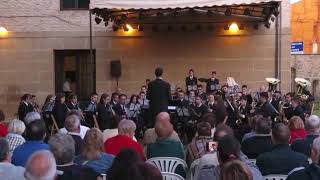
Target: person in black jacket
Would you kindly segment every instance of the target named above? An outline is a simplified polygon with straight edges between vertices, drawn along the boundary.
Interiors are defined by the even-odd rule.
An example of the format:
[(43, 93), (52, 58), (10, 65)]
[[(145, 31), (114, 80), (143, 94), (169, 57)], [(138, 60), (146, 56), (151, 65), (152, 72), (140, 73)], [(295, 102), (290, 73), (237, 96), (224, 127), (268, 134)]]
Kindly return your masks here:
[(266, 118), (274, 119), (276, 117), (277, 113), (275, 109), (270, 103), (268, 99), (270, 98), (268, 98), (268, 94), (267, 92), (263, 92), (261, 93), (260, 94), (260, 102), (262, 106), (261, 106), (257, 112), (257, 114), (259, 114)]
[(193, 91), (197, 90), (198, 80), (194, 75), (194, 71), (195, 70), (191, 69), (189, 71), (189, 75), (188, 78), (187, 76), (185, 81), (186, 87), (186, 91), (188, 95), (191, 90), (193, 90)]
[(111, 125), (111, 121), (110, 120), (111, 118), (114, 114), (114, 112), (109, 104), (108, 105), (109, 99), (109, 95), (104, 93), (104, 94), (101, 95), (99, 104), (97, 106), (98, 119), (99, 127), (102, 130), (109, 129)]
[(24, 121), (24, 119), (27, 113), (35, 111), (34, 110), (33, 106), (32, 106), (30, 101), (31, 99), (31, 94), (24, 94), (21, 98), (21, 99), (18, 109), (18, 115), (20, 120)]
[(206, 84), (206, 93), (208, 94), (213, 93), (220, 89), (221, 88), (219, 84), (219, 80), (216, 77), (216, 71), (213, 71), (211, 74), (211, 78), (207, 79), (203, 78), (199, 78), (199, 81), (207, 83)]
[(168, 110), (169, 101), (171, 101), (171, 90), (170, 85), (168, 82), (164, 81), (162, 77), (163, 73), (163, 69), (161, 68), (156, 68), (155, 72), (156, 78), (156, 79), (149, 83), (148, 86), (147, 97), (150, 101), (150, 108), (152, 116), (152, 118), (149, 123), (149, 126), (153, 127), (156, 115), (161, 112), (167, 112)]
[(313, 141), (311, 153), (312, 164), (311, 164), (307, 167), (303, 169), (292, 172), (287, 178), (287, 180), (319, 180), (320, 178), (320, 138), (318, 138)]
[(309, 163), (308, 162), (308, 157), (303, 154), (295, 152), (291, 150), (288, 143), (290, 136), (290, 130), (286, 125), (282, 123), (277, 123), (279, 124), (275, 124), (272, 130), (272, 134), (271, 138), (274, 146), (270, 152), (266, 152), (258, 156), (256, 163), (260, 170), (263, 175), (276, 174), (280, 174), (287, 175), (289, 172), (298, 167), (307, 167)]
[(293, 116), (299, 116), (304, 122), (305, 120), (305, 115), (303, 109), (300, 104), (300, 97), (294, 97), (293, 99), (292, 97), (291, 103), (293, 110)]
[(78, 99), (76, 95), (72, 94), (69, 96), (69, 102), (67, 103), (67, 107), (71, 110), (79, 110), (80, 112), (80, 108), (78, 103)]
[(57, 122), (59, 128), (65, 127), (64, 126), (64, 121), (67, 114), (69, 110), (68, 109), (67, 105), (65, 103), (65, 95), (62, 93), (58, 93), (56, 96), (55, 105), (54, 105), (52, 113), (54, 117)]

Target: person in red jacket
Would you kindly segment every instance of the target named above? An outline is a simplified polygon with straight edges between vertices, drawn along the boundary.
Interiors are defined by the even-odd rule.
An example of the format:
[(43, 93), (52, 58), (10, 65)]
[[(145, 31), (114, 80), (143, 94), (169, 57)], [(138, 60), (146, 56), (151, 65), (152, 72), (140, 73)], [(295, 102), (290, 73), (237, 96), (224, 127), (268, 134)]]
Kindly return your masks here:
[(118, 129), (119, 135), (118, 135), (107, 140), (106, 140), (104, 144), (105, 152), (109, 154), (118, 155), (118, 154), (122, 149), (127, 148), (132, 149), (139, 155), (142, 160), (145, 160), (145, 156), (142, 147), (137, 142), (133, 140), (133, 137), (135, 133), (136, 127), (135, 123), (131, 120), (121, 120), (118, 126)]
[(304, 123), (302, 119), (298, 116), (294, 116), (290, 119), (289, 123), (290, 135), (289, 144), (291, 144), (297, 139), (302, 139), (306, 137), (307, 135), (307, 133), (304, 127)]
[(5, 116), (2, 110), (0, 110), (0, 137), (6, 137), (7, 133), (8, 133), (7, 128), (8, 128), (6, 124), (5, 125), (3, 121), (5, 120)]

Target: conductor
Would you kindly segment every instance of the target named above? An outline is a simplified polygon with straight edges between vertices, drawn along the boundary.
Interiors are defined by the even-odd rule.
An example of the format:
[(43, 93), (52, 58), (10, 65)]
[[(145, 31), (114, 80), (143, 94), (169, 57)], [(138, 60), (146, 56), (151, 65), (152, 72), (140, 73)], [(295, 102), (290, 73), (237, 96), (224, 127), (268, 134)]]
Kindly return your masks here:
[(154, 125), (155, 118), (159, 112), (167, 112), (168, 110), (169, 101), (171, 100), (171, 95), (170, 84), (167, 82), (163, 80), (162, 76), (163, 72), (162, 68), (159, 67), (155, 69), (155, 73), (156, 79), (152, 81), (148, 84), (147, 99), (151, 100), (150, 101), (150, 108), (152, 115), (152, 117), (148, 124), (149, 127), (153, 127)]

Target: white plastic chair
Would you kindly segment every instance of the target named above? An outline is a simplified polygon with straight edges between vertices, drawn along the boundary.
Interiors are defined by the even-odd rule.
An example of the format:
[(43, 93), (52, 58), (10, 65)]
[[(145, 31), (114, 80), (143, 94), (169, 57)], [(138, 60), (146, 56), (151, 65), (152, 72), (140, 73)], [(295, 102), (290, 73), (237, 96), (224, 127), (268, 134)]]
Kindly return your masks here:
[(178, 174), (166, 172), (161, 172), (163, 179), (164, 180), (185, 180), (182, 176), (178, 175)]
[(200, 158), (195, 160), (191, 163), (189, 170), (189, 177), (186, 179), (190, 180), (193, 180), (194, 179), (194, 175), (197, 170), (198, 166), (200, 162)]
[(264, 180), (286, 180), (287, 179), (287, 175), (282, 175), (272, 174), (270, 175), (264, 176)]
[(174, 173), (178, 165), (182, 165), (185, 171), (187, 167), (187, 166), (186, 162), (183, 160), (179, 158), (169, 157), (154, 157), (156, 158), (151, 158), (146, 161), (146, 162), (151, 164), (157, 167), (160, 171), (161, 172), (165, 172)]
[(255, 164), (256, 164), (256, 159), (249, 159), (249, 161)]

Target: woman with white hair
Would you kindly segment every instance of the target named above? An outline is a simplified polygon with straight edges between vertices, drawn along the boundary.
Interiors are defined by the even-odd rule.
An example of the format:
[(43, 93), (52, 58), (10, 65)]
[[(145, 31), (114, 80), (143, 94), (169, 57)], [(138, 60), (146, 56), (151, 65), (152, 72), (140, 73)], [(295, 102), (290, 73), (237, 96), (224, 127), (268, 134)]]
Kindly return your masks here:
[(24, 143), (25, 141), (24, 137), (22, 137), (22, 135), (24, 132), (26, 128), (24, 122), (20, 121), (22, 120), (15, 119), (11, 121), (8, 127), (8, 133), (6, 137), (6, 138), (9, 143), (10, 148), (10, 152), (13, 152), (16, 147)]
[(233, 77), (227, 77), (227, 81), (226, 83), (228, 87), (231, 94), (234, 94), (240, 91), (240, 87), (238, 83), (237, 83)]

